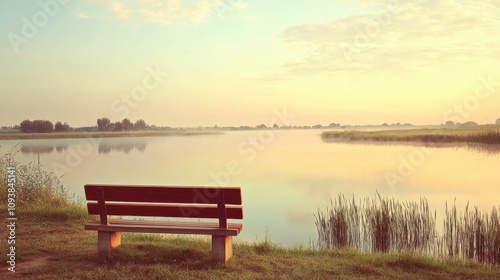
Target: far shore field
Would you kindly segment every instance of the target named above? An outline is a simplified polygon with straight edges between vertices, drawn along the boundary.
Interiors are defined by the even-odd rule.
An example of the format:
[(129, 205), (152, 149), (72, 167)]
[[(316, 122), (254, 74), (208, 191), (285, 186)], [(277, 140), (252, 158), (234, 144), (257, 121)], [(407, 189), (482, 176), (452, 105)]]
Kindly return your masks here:
[(388, 130), (376, 131), (344, 130), (346, 131), (327, 131), (322, 133), (322, 138), (330, 140), (367, 141), (371, 141), (380, 142), (384, 141), (391, 142), (412, 142), (435, 143), (470, 143), (491, 144), (496, 145), (500, 144), (500, 125), (480, 125), (471, 127), (457, 127), (425, 129)]
[(182, 136), (203, 135), (207, 135), (224, 134), (220, 132), (194, 131), (187, 131), (132, 131), (110, 132), (64, 132), (42, 133), (21, 133), (17, 132), (11, 133), (0, 133), (0, 140), (12, 140), (35, 139), (54, 139), (77, 138), (100, 138), (123, 137), (142, 137), (165, 136)]

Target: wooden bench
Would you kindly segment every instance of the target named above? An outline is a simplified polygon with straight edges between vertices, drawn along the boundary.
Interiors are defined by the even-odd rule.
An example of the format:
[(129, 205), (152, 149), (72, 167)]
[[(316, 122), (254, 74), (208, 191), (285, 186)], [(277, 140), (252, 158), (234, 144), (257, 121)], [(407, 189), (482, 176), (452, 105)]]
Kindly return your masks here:
[[(88, 213), (92, 215), (100, 215), (100, 220), (85, 223), (85, 230), (93, 230), (98, 231), (98, 253), (107, 255), (121, 244), (121, 232), (159, 233), (166, 234), (187, 234), (212, 235), (212, 260), (219, 262), (226, 262), (232, 257), (232, 236), (236, 236), (242, 231), (242, 224), (228, 223), (226, 219), (243, 219), (241, 189), (232, 187), (190, 187), (102, 185), (88, 184), (84, 186), (87, 203)], [(189, 218), (189, 221), (160, 221), (124, 219), (110, 219), (110, 215), (119, 216)], [(202, 222), (191, 219), (218, 219), (218, 222)]]

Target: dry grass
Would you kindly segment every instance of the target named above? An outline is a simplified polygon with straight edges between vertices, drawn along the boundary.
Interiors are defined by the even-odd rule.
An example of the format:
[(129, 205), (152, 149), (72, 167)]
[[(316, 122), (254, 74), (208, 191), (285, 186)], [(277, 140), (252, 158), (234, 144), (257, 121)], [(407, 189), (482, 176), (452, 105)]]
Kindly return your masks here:
[(0, 206), (7, 208), (8, 183), (7, 168), (15, 168), (15, 184), (16, 194), (15, 201), (17, 205), (25, 205), (25, 207), (37, 207), (41, 205), (50, 205), (56, 207), (69, 205), (69, 201), (67, 198), (67, 192), (62, 185), (58, 177), (44, 169), (39, 157), (34, 161), (24, 164), (20, 164), (15, 158), (16, 153), (14, 150), (15, 146), (12, 151), (0, 157), (0, 169), (2, 176), (0, 179)]

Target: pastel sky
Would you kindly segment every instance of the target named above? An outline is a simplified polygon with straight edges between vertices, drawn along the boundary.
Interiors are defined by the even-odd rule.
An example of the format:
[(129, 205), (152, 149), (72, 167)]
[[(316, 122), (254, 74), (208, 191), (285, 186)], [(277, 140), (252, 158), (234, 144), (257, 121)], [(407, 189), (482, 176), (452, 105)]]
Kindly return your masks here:
[(378, 0), (296, 0), (292, 1), (236, 0), (78, 0), (0, 1), (0, 125), (15, 125), (26, 119), (44, 119), (67, 122), (74, 127), (96, 125), (97, 118), (108, 117), (114, 122), (127, 117), (133, 121), (142, 118), (148, 123), (163, 126), (229, 126), (269, 124), (275, 119), (274, 113), (277, 109), (294, 115), (290, 125), (368, 124), (396, 123), (439, 124), (449, 120), (464, 122), (493, 123), (500, 115), (500, 0), (424, 0), (418, 1)]

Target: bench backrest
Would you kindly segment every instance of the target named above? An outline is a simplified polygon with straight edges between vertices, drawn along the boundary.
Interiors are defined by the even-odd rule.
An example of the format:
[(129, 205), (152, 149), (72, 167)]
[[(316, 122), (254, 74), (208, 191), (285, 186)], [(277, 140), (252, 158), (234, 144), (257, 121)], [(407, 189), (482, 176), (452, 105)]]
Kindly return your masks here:
[(166, 217), (189, 218), (210, 218), (219, 219), (219, 226), (227, 229), (227, 219), (243, 219), (241, 189), (234, 187), (192, 187), (160, 186), (136, 186), (114, 185), (102, 185), (88, 184), (84, 186), (87, 202), (88, 213), (92, 215), (100, 215), (101, 220), (101, 224), (108, 224), (108, 215), (129, 216), (143, 216)]

